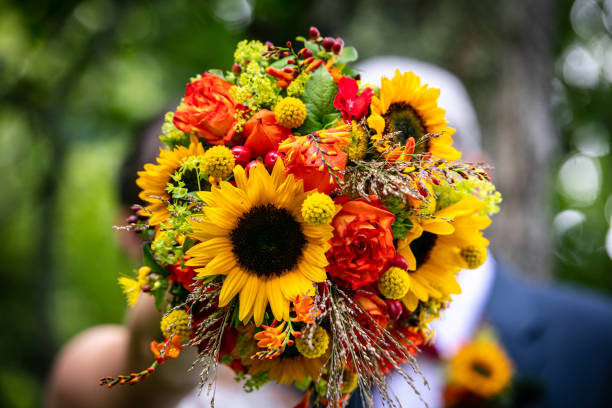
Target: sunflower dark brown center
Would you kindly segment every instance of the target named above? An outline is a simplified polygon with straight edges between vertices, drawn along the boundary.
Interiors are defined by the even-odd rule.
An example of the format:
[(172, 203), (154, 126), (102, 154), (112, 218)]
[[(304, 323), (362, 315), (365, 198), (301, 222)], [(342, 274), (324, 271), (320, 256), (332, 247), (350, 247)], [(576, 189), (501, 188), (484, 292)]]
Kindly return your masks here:
[(416, 259), (417, 267), (421, 266), (421, 265), (427, 261), (430, 255), (431, 251), (435, 245), (438, 235), (428, 232), (423, 232), (419, 238), (415, 240), (410, 243), (410, 247)]
[(489, 366), (486, 365), (479, 362), (476, 362), (472, 363), (471, 367), (475, 372), (484, 377), (490, 377), (492, 373)]
[(426, 131), (421, 118), (415, 110), (408, 104), (404, 102), (397, 102), (391, 104), (386, 112), (383, 116), (385, 120), (385, 133), (397, 133), (394, 137), (397, 142), (404, 145), (409, 138), (413, 137), (415, 141), (415, 152), (420, 153), (428, 150), (428, 143), (421, 140), (426, 133)]
[(254, 207), (240, 217), (235, 228), (231, 232), (230, 236), (235, 254), (239, 264), (246, 269), (262, 277), (280, 276), (284, 272), (296, 266), (300, 259), (306, 240), (300, 225), (288, 211), (269, 204)]

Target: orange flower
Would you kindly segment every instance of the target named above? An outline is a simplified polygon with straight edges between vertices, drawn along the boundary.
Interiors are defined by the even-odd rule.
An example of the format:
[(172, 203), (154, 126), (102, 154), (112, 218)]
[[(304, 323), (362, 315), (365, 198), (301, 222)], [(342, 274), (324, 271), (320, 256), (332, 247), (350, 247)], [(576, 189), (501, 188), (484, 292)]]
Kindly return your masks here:
[(278, 151), (286, 153), (285, 161), (286, 173), (293, 174), (296, 178), (304, 180), (304, 191), (316, 189), (323, 193), (329, 193), (338, 187), (338, 181), (343, 182), (342, 170), (346, 167), (347, 156), (343, 149), (349, 142), (348, 136), (351, 134), (347, 131), (350, 125), (346, 125), (321, 131), (312, 135), (302, 136), (291, 136), (279, 145)]
[(336, 214), (331, 224), (334, 228), (334, 237), (329, 241), (331, 247), (326, 254), (329, 263), (327, 270), (334, 282), (347, 285), (355, 289), (365, 286), (377, 280), (378, 277), (388, 269), (389, 263), (395, 256), (395, 250), (391, 227), (396, 217), (384, 207), (376, 197), (371, 197), (370, 202), (363, 198), (352, 200), (345, 195), (334, 199), (335, 203), (343, 206), (340, 212)]
[(238, 107), (228, 91), (233, 85), (217, 76), (205, 72), (199, 79), (187, 84), (184, 100), (178, 108), (174, 116), (174, 125), (185, 133), (194, 132), (205, 139), (207, 143), (214, 145), (224, 144), (230, 141), (234, 136), (235, 114)]
[(183, 348), (181, 345), (181, 341), (179, 336), (171, 336), (170, 340), (166, 338), (164, 342), (160, 342), (152, 341), (150, 344), (150, 349), (158, 363), (160, 364), (164, 362), (169, 358), (177, 358)]
[(258, 340), (257, 346), (261, 348), (265, 348), (269, 350), (278, 350), (282, 348), (286, 335), (284, 331), (285, 326), (286, 322), (284, 322), (277, 327), (262, 325), (264, 330), (259, 332), (254, 335), (255, 340)]
[(314, 303), (312, 297), (306, 296), (300, 297), (299, 294), (294, 302), (294, 309), (296, 313), (296, 317), (293, 321), (299, 322), (303, 322), (310, 325), (314, 324), (314, 319), (321, 314), (321, 310), (314, 309)]
[[(366, 312), (367, 312), (374, 321), (382, 328), (386, 328), (389, 322), (389, 316), (386, 302), (375, 294), (362, 292), (356, 292), (354, 299), (357, 304)], [(362, 316), (357, 318), (364, 327), (372, 327), (372, 321), (366, 316)]]
[(267, 152), (271, 150), (276, 150), (280, 143), (284, 140), (291, 134), (291, 130), (279, 125), (276, 120), (274, 112), (269, 110), (263, 109), (251, 117), (244, 125), (243, 132), (246, 137), (245, 146), (252, 150), (254, 158), (261, 156), (264, 157)]

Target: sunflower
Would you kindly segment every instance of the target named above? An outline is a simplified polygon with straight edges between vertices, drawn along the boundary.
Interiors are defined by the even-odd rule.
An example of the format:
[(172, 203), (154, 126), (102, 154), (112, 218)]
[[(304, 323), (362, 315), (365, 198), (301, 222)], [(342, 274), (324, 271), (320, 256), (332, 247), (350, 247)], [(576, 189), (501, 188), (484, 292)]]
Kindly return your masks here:
[[(153, 226), (159, 225), (169, 218), (170, 214), (167, 203), (171, 198), (166, 189), (168, 184), (173, 182), (172, 177), (176, 171), (180, 169), (185, 159), (195, 156), (204, 156), (204, 151), (203, 146), (193, 139), (188, 149), (182, 145), (172, 150), (164, 150), (160, 148), (160, 154), (157, 160), (157, 165), (151, 163), (145, 164), (144, 171), (138, 172), (138, 178), (135, 183), (143, 190), (139, 193), (139, 198), (150, 204), (145, 207), (142, 211), (142, 215), (150, 215), (149, 224)], [(182, 179), (185, 183), (185, 187), (190, 191), (196, 191), (200, 189), (198, 185), (195, 171), (189, 170), (182, 175)]]
[(494, 342), (481, 340), (469, 344), (463, 347), (453, 358), (450, 363), (450, 381), (455, 384), (461, 386), (478, 395), (485, 397), (492, 397), (500, 393), (509, 383), (512, 377), (512, 363), (503, 351)]
[[(455, 133), (455, 129), (448, 127), (448, 123), (445, 119), (445, 111), (436, 104), (440, 93), (439, 89), (429, 88), (427, 84), (421, 85), (420, 78), (411, 72), (403, 73), (396, 69), (395, 76), (390, 80), (384, 76), (381, 81), (380, 97), (373, 96), (371, 103), (371, 114), (368, 119), (369, 126), (376, 131), (376, 135), (372, 136), (372, 142), (381, 153), (389, 148), (388, 141), (381, 145), (375, 145), (380, 141), (384, 134), (395, 133), (394, 140), (401, 146), (387, 153), (385, 157), (402, 160), (406, 158), (404, 153), (410, 154), (410, 146), (414, 141), (414, 153), (421, 154), (430, 152), (433, 156), (450, 160), (458, 160), (462, 154), (451, 146), (453, 142), (451, 135)], [(432, 137), (424, 139), (429, 133)]]
[(328, 264), (325, 254), (329, 247), (328, 241), (333, 235), (330, 224), (314, 226), (305, 222), (301, 213), (301, 205), (306, 197), (301, 180), (296, 181), (292, 175), (285, 175), (283, 160), (277, 160), (271, 175), (262, 165), (251, 169), (248, 177), (241, 165), (234, 168), (235, 187), (228, 182), (220, 182), (219, 186), (199, 194), (206, 205), (203, 209), (203, 216), (194, 218), (191, 223), (193, 229), (192, 238), (200, 242), (186, 253), (191, 258), (186, 264), (195, 267), (199, 277), (226, 275), (219, 297), (219, 306), (224, 307), (239, 293), (239, 319), (245, 323), (253, 316), (257, 326), (262, 324), (268, 302), (275, 318), (281, 320), (289, 320), (289, 305), (298, 295), (302, 296), (313, 291), (313, 282), (323, 282), (326, 278), (325, 268)]
[(414, 311), (418, 305), (419, 300), (425, 302), (431, 298), (442, 299), (447, 297), (451, 294), (459, 294), (461, 290), (454, 275), (461, 270), (469, 266), (464, 256), (466, 247), (484, 254), (482, 262), (486, 256), (485, 248), (489, 242), (482, 235), (480, 231), (490, 225), (490, 218), (476, 215), (485, 205), (474, 197), (469, 197), (438, 211), (431, 218), (424, 218), (412, 217), (413, 226), (405, 238), (398, 243), (397, 252), (405, 258), (409, 265), (410, 286), (408, 292), (403, 299), (403, 303), (409, 310)]
[(253, 359), (247, 371), (251, 375), (267, 371), (269, 378), (274, 380), (279, 384), (283, 384), (290, 386), (294, 381), (299, 382), (309, 377), (315, 381), (318, 379), (323, 365), (328, 361), (330, 353), (329, 350), (321, 357), (310, 359), (305, 357), (300, 354), (293, 348), (287, 348), (283, 354), (276, 358), (272, 359)]

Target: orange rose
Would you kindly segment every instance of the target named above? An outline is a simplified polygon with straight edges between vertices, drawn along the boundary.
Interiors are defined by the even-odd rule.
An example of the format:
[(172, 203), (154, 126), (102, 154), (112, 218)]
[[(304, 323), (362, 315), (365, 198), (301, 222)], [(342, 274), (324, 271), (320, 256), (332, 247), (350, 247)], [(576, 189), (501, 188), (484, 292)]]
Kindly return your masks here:
[(187, 84), (184, 100), (178, 108), (174, 116), (174, 125), (185, 133), (194, 132), (199, 136), (204, 138), (208, 144), (216, 145), (228, 143), (234, 137), (235, 113), (238, 108), (234, 100), (229, 94), (229, 90), (233, 85), (217, 76), (205, 72), (200, 79)]
[[(354, 300), (364, 311), (368, 313), (371, 318), (382, 328), (386, 328), (389, 322), (389, 316), (386, 302), (382, 299), (374, 294), (362, 292), (356, 292), (355, 295)], [(358, 320), (360, 321), (361, 325), (367, 328), (372, 326), (372, 320), (366, 316), (359, 316), (358, 312)]]
[[(303, 180), (305, 191), (316, 189), (320, 192), (328, 194), (338, 187), (337, 180), (343, 181), (344, 177), (342, 171), (346, 166), (347, 156), (343, 147), (349, 144), (347, 126), (329, 129), (318, 132), (318, 141), (316, 142), (312, 139), (312, 135), (302, 136), (290, 136), (279, 146), (278, 150), (286, 154), (285, 159), (286, 173), (292, 174), (298, 179)], [(330, 174), (330, 167), (335, 168), (334, 175)], [(326, 153), (323, 159), (322, 150)]]
[(342, 205), (342, 210), (333, 218), (334, 236), (330, 241), (331, 247), (326, 254), (329, 262), (327, 271), (335, 282), (349, 285), (353, 288), (359, 288), (375, 281), (388, 267), (390, 262), (395, 256), (395, 250), (391, 228), (395, 216), (385, 208), (376, 197), (372, 196), (370, 202), (362, 198), (349, 201), (349, 197), (343, 196), (335, 199), (336, 204)]
[(291, 134), (291, 130), (279, 125), (276, 120), (274, 112), (265, 109), (258, 112), (249, 119), (244, 125), (243, 132), (246, 137), (244, 145), (253, 151), (253, 157), (263, 157), (268, 151), (277, 149), (279, 144)]

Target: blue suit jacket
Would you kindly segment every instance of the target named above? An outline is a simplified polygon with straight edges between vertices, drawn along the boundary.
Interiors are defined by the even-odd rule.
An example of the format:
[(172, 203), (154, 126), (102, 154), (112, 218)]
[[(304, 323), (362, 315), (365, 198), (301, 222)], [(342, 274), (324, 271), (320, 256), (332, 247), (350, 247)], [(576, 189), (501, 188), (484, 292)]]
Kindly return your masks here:
[[(536, 401), (524, 406), (535, 407), (585, 407), (612, 407), (612, 302), (608, 299), (572, 288), (536, 286), (521, 279), (507, 267), (498, 262), (494, 281), (483, 319), (495, 328), (507, 352), (513, 361), (518, 375), (536, 381), (541, 385), (542, 393)], [(351, 400), (348, 407), (357, 408), (363, 405), (357, 389)]]

